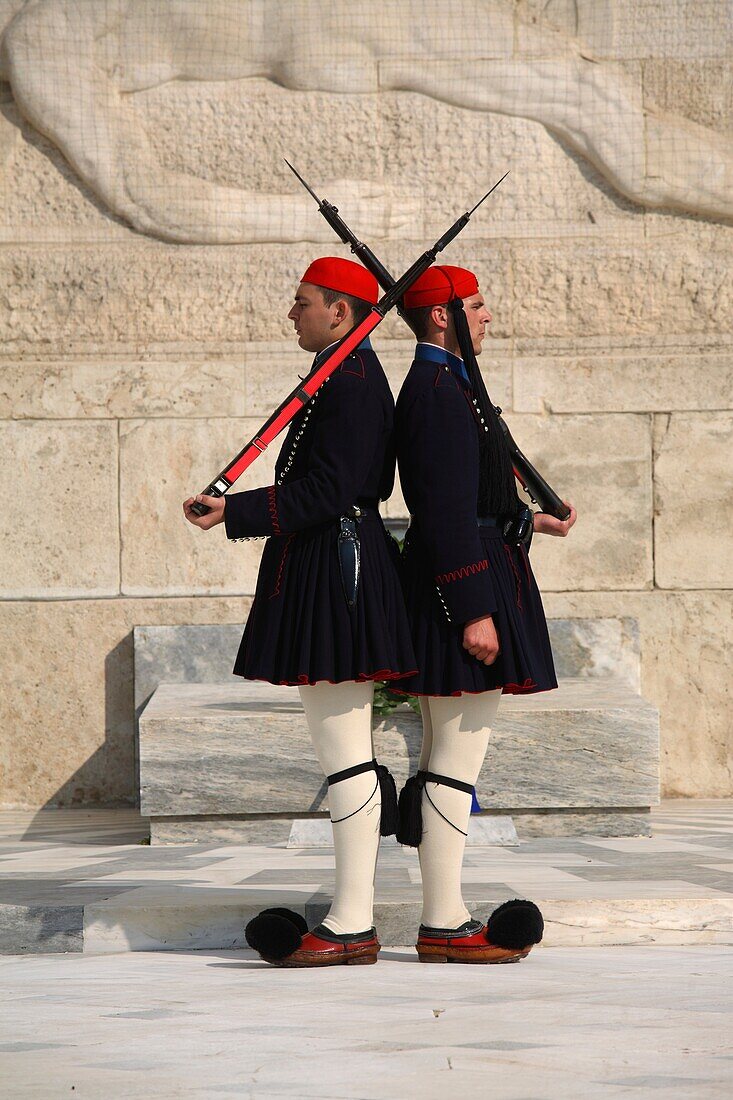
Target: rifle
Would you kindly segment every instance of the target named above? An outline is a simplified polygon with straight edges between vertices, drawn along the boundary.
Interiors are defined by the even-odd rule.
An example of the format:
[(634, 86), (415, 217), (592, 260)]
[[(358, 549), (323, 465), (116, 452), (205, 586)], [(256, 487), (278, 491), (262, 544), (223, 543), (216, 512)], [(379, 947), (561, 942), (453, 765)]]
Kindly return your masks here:
[[(568, 518), (570, 511), (558, 495), (521, 451), (514, 440), (501, 414), (502, 408), (494, 406), (509, 449), (515, 476), (535, 504), (539, 504), (541, 510), (563, 520)], [(285, 159), (286, 164), (317, 203), (319, 211), (344, 244), (348, 244), (351, 250), (376, 278), (386, 292), (395, 286), (395, 280), (369, 247), (358, 239), (341, 217), (337, 207), (324, 199), (320, 199), (291, 163)], [(507, 172), (496, 185), (506, 178)]]
[[(437, 255), (463, 230), (475, 211), (503, 181), (502, 176), (471, 210), (461, 215), (447, 231), (407, 269), (405, 273), (396, 281), (382, 268), (383, 277), (389, 277), (390, 284), (385, 293), (364, 319), (353, 327), (334, 347), (317, 358), (309, 374), (284, 400), (259, 429), (257, 433), (204, 490), (203, 495), (221, 497), (288, 424), (354, 349), (373, 331), (419, 277), (435, 260)], [(195, 501), (190, 508), (200, 517), (212, 510), (202, 502)]]

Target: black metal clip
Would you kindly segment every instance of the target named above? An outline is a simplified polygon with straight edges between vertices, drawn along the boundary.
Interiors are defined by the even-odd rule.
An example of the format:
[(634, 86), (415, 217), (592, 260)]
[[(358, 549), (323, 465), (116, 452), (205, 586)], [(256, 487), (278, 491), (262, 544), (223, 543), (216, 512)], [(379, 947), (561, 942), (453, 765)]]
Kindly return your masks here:
[(503, 528), (503, 533), (507, 541), (522, 545), (528, 550), (531, 544), (534, 528), (534, 513), (529, 507), (523, 506), (516, 515), (505, 522)]

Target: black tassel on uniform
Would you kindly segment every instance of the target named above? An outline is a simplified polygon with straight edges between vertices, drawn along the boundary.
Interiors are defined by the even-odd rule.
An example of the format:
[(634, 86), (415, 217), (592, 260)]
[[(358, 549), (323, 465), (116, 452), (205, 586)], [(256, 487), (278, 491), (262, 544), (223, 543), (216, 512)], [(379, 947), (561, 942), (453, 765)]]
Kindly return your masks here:
[(479, 413), (485, 422), (480, 427), (488, 429), (480, 433), (479, 454), (479, 486), (477, 506), (479, 515), (491, 514), (514, 516), (521, 502), (517, 494), (511, 458), (496, 410), (486, 389), (473, 348), (462, 299), (456, 298), (449, 303), (459, 346), (473, 392), (478, 404)]
[(486, 937), (489, 943), (505, 948), (520, 949), (541, 941), (544, 929), (544, 922), (541, 912), (535, 903), (525, 899), (513, 899), (503, 903), (494, 910), (487, 923)]
[(423, 831), (422, 808), (422, 793), (424, 784), (419, 774), (408, 778), (399, 795), (398, 811), (399, 821), (396, 833), (396, 839), (401, 844), (416, 847), (421, 843)]
[(381, 836), (387, 836), (394, 835), (398, 826), (398, 803), (396, 786), (394, 778), (385, 765), (379, 764), (377, 768), (377, 776), (379, 781), (381, 800), (381, 808), (380, 831)]

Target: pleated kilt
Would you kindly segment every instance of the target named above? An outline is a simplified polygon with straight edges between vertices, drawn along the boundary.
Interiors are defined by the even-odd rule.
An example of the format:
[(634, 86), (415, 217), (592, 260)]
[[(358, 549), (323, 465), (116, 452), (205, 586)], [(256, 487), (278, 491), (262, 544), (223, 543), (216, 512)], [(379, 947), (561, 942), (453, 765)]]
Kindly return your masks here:
[(426, 553), (417, 530), (412, 524), (406, 535), (403, 552), (403, 585), (419, 673), (394, 685), (394, 690), (416, 695), (449, 696), (502, 689), (507, 694), (534, 693), (557, 688), (557, 683), (546, 621), (540, 595), (525, 548), (506, 542), (498, 528), (480, 527), (480, 535), (488, 563), (498, 607), (493, 617), (500, 645), (499, 655), (493, 664), (485, 665), (462, 648), (463, 625), (449, 622), (439, 596)]
[(391, 681), (415, 674), (417, 667), (400, 581), (399, 549), (375, 509), (368, 509), (359, 525), (361, 555), (359, 588), (355, 608), (348, 608), (341, 581), (337, 545), (339, 526), (338, 519), (297, 533), (270, 536), (265, 545), (254, 598), (233, 671), (244, 678), (284, 685), (300, 685), (329, 682), (380, 680)]

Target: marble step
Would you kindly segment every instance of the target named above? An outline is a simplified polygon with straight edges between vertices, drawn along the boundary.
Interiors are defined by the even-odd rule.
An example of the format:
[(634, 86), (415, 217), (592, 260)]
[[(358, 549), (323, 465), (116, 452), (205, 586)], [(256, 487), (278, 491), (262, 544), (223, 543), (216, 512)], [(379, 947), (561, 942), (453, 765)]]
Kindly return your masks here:
[[(264, 907), (282, 905), (302, 913), (311, 928), (324, 917), (334, 892), (333, 848), (288, 849), (284, 846), (202, 844), (155, 848), (126, 839), (136, 825), (112, 810), (69, 830), (69, 814), (46, 814), (41, 830), (35, 820), (0, 841), (0, 953), (117, 952), (152, 950), (225, 950), (244, 947), (245, 923)], [(524, 840), (517, 846), (467, 847), (462, 871), (463, 893), (472, 914), (484, 920), (504, 900), (521, 896), (535, 901), (545, 917), (544, 946), (618, 944), (733, 944), (733, 883), (730, 872), (733, 841), (733, 800), (701, 804), (679, 799), (653, 811), (654, 836), (613, 838), (594, 836)], [(421, 915), (421, 882), (416, 850), (382, 844), (377, 868), (374, 919), (384, 946), (411, 944)], [(118, 820), (118, 843), (100, 819)], [(66, 826), (51, 826), (57, 816)]]
[[(152, 843), (184, 843), (198, 839), (267, 842), (286, 840), (294, 819), (327, 813), (327, 785), (314, 756), (297, 689), (243, 681), (224, 684), (159, 684), (139, 720), (140, 810), (151, 819)], [(649, 834), (648, 809), (659, 801), (659, 713), (621, 677), (565, 678), (555, 692), (504, 697), (476, 789), (478, 801), (485, 813), (512, 817), (518, 836), (567, 835), (582, 832), (627, 835)], [(374, 726), (375, 754), (392, 772), (399, 787), (416, 768), (421, 738), (420, 719), (405, 703)]]

